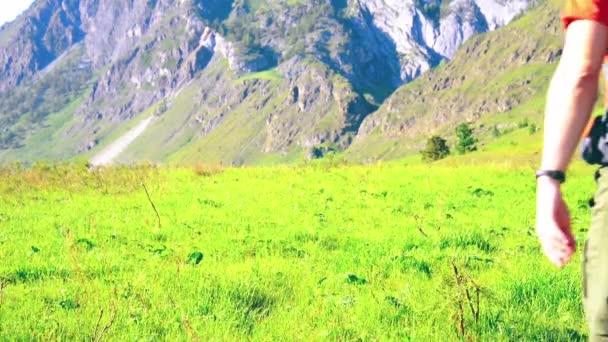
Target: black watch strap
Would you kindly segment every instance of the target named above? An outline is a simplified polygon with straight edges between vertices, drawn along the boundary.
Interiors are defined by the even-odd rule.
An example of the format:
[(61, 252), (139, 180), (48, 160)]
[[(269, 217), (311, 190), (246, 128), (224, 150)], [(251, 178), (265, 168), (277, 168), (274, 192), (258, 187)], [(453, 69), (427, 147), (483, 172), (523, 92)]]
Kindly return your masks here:
[(538, 179), (539, 177), (546, 176), (556, 180), (560, 182), (560, 183), (564, 183), (566, 179), (566, 175), (563, 171), (555, 170), (540, 170), (536, 171), (536, 178)]

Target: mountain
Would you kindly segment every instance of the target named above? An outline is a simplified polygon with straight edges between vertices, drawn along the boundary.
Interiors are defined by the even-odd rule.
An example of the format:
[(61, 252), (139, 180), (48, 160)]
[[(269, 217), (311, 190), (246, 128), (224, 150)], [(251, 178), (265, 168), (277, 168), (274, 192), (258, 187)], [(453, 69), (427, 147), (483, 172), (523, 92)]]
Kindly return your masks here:
[[(63, 159), (81, 155), (103, 162), (145, 160), (179, 162), (204, 161), (238, 165), (265, 162), (278, 162), (323, 154), (327, 150), (342, 150), (367, 144), (367, 137), (374, 136), (380, 121), (383, 128), (379, 135), (394, 135), (393, 125), (399, 126), (400, 114), (408, 105), (397, 105), (398, 100), (424, 80), (408, 84), (433, 68), (459, 56), (458, 47), (472, 36), (503, 26), (532, 5), (533, 1), (471, 0), (438, 1), (406, 0), (282, 0), (276, 1), (233, 0), (38, 0), (16, 20), (0, 27), (0, 163), (14, 160)], [(484, 41), (484, 36), (476, 36), (475, 41)], [(421, 93), (431, 99), (434, 93)], [(410, 98), (419, 102), (420, 94)]]
[(444, 64), (413, 82), (402, 87), (389, 97), (375, 113), (366, 117), (348, 153), (352, 159), (370, 161), (379, 159), (394, 158), (410, 154), (423, 148), (428, 137), (434, 134), (450, 136), (458, 123), (467, 122), (475, 126), (477, 136), (488, 136), (500, 130), (508, 131), (522, 125), (542, 122), (544, 100), (547, 88), (562, 51), (562, 29), (558, 20), (559, 14), (558, 8), (549, 2), (536, 7), (526, 15), (504, 28), (469, 40), (455, 55), (451, 62)]

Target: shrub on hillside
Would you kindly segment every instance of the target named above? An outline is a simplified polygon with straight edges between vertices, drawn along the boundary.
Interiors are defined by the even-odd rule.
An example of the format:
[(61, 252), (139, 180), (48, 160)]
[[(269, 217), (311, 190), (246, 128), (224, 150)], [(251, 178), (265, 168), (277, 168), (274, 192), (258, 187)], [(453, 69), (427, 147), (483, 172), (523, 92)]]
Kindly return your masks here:
[(224, 172), (224, 167), (220, 165), (216, 164), (207, 164), (199, 162), (200, 163), (196, 163), (193, 167), (193, 171), (198, 175), (204, 177), (208, 177), (216, 175)]
[(433, 136), (427, 140), (427, 144), (425, 149), (421, 151), (423, 161), (434, 161), (445, 158), (450, 154), (450, 150), (447, 144), (447, 140), (444, 139), (439, 136)]
[(456, 127), (456, 135), (458, 139), (456, 146), (456, 149), (459, 154), (464, 154), (468, 152), (472, 152), (477, 150), (476, 144), (477, 140), (473, 135), (473, 131), (467, 123), (462, 123)]

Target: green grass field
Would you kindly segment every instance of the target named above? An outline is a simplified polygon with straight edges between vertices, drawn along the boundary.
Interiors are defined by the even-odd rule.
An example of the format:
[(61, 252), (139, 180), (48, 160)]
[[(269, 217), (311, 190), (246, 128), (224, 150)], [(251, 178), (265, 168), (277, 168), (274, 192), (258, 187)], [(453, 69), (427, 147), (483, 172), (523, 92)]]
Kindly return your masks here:
[[(5, 166), (0, 177), (0, 340), (312, 340), (382, 340), (553, 341), (582, 340), (586, 335), (580, 296), (580, 261), (559, 272), (542, 257), (534, 232), (534, 182), (532, 170), (525, 163), (489, 162), (467, 167), (471, 160), (457, 158), (430, 165), (405, 165), (404, 161), (366, 166), (349, 166), (329, 163), (286, 167), (227, 169), (199, 166), (196, 170), (144, 167), (118, 168), (88, 172), (84, 166), (36, 166), (28, 170)], [(589, 169), (575, 166), (565, 187), (580, 248), (590, 219), (587, 201), (594, 191)]]

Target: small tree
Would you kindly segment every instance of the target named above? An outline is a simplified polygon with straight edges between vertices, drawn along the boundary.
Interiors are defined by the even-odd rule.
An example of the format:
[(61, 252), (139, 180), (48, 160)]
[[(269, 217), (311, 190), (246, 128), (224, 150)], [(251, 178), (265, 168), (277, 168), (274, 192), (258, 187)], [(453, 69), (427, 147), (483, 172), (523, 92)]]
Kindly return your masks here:
[(458, 140), (456, 147), (456, 149), (459, 154), (464, 154), (468, 152), (476, 151), (477, 149), (476, 145), (477, 139), (473, 135), (473, 131), (467, 123), (462, 123), (456, 127), (456, 133)]
[(433, 136), (427, 140), (427, 145), (425, 149), (421, 151), (423, 161), (435, 161), (447, 157), (450, 153), (449, 147), (447, 145), (447, 141), (439, 136)]
[(500, 137), (501, 133), (497, 126), (495, 124), (492, 129), (492, 134), (494, 138), (496, 138)]

